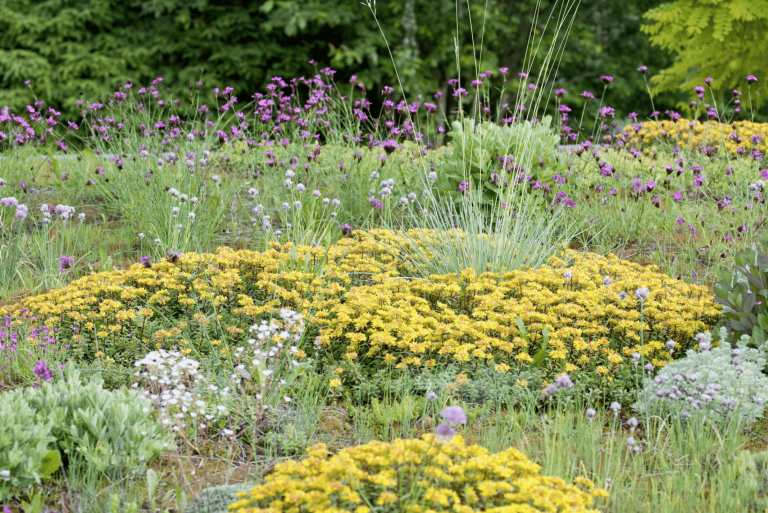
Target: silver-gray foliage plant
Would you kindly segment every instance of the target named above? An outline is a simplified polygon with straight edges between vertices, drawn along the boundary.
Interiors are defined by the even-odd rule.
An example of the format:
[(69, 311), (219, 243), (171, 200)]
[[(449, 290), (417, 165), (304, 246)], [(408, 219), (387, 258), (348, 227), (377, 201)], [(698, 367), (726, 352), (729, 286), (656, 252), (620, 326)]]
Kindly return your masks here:
[(728, 344), (710, 349), (712, 338), (710, 333), (697, 335), (700, 350), (689, 350), (686, 357), (669, 363), (661, 369), (654, 378), (646, 378), (635, 409), (646, 416), (657, 415), (665, 416), (670, 415), (684, 419), (695, 417), (704, 417), (719, 421), (730, 420), (736, 412), (745, 421), (752, 422), (763, 416), (765, 401), (768, 396), (768, 378), (762, 372), (767, 362), (762, 351), (748, 347), (750, 336), (742, 336), (734, 348)]
[(227, 513), (229, 504), (233, 503), (239, 500), (236, 494), (239, 492), (247, 492), (254, 486), (246, 484), (232, 484), (212, 487), (202, 490), (198, 496), (190, 503), (185, 513)]

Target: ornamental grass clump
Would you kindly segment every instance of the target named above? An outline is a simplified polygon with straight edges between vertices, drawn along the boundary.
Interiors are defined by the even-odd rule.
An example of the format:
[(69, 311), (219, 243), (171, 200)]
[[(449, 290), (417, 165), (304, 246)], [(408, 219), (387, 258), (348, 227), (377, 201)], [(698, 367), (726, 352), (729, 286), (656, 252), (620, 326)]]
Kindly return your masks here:
[(275, 513), (297, 511), (315, 512), (328, 511), (366, 513), (374, 511), (407, 512), (452, 511), (466, 513), (477, 511), (564, 512), (593, 512), (596, 498), (606, 497), (608, 493), (585, 478), (577, 477), (572, 485), (560, 478), (539, 475), (540, 467), (513, 448), (494, 454), (477, 445), (466, 445), (462, 437), (457, 435), (442, 443), (435, 435), (428, 434), (419, 439), (396, 440), (391, 443), (375, 441), (368, 444), (344, 449), (333, 456), (323, 443), (308, 448), (308, 457), (301, 461), (289, 461), (278, 464), (264, 483), (251, 489), (250, 493), (239, 493), (240, 500), (230, 505), (230, 511), (242, 513)]

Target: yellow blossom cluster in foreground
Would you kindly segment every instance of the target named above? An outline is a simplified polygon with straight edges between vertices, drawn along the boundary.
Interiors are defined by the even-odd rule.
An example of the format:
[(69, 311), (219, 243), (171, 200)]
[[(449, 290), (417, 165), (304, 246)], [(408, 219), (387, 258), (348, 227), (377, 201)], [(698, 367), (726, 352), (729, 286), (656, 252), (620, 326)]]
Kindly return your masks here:
[(634, 128), (639, 125), (627, 125), (623, 130), (629, 134), (627, 141), (631, 144), (636, 145), (640, 143), (650, 146), (660, 143), (664, 143), (692, 148), (705, 147), (719, 147), (724, 145), (728, 152), (734, 153), (741, 147), (751, 150), (753, 146), (753, 136), (760, 136), (759, 145), (764, 146), (768, 140), (768, 124), (748, 121), (736, 121), (730, 124), (723, 123), (713, 120), (701, 122), (681, 118), (676, 121), (666, 120), (661, 121), (648, 120), (637, 132)]
[[(261, 252), (221, 248), (214, 254), (183, 254), (175, 264), (163, 260), (147, 268), (137, 264), (126, 270), (89, 275), (64, 287), (1, 309), (0, 314), (12, 316), (14, 325), (42, 325), (59, 329), (58, 342), (86, 348), (91, 355), (118, 354), (121, 342), (132, 337), (154, 348), (176, 348), (187, 354), (216, 353), (224, 354), (248, 337), (248, 328), (280, 306), (303, 312), (317, 337), (313, 342), (349, 360), (386, 363), (402, 368), (446, 364), (490, 365), (500, 371), (540, 364), (553, 371), (593, 370), (609, 378), (636, 351), (659, 368), (671, 358), (663, 343), (675, 339), (681, 355), (693, 342), (693, 336), (713, 325), (720, 311), (705, 287), (678, 282), (651, 268), (610, 257), (569, 251), (540, 268), (477, 276), (471, 269), (457, 275), (433, 276), (427, 280), (407, 277), (408, 267), (393, 244), (385, 241), (392, 233), (379, 231), (371, 233), (359, 232), (327, 249), (300, 247), (293, 253), (286, 245)], [(640, 286), (651, 291), (642, 307), (633, 294)], [(539, 363), (536, 354), (547, 357)]]
[(597, 511), (591, 507), (596, 497), (605, 497), (609, 494), (584, 478), (575, 478), (578, 486), (566, 483), (562, 478), (539, 475), (540, 467), (513, 448), (494, 454), (477, 445), (467, 446), (460, 435), (441, 443), (434, 435), (428, 434), (419, 439), (396, 440), (392, 443), (375, 441), (368, 444), (344, 449), (331, 456), (324, 443), (308, 448), (308, 456), (305, 460), (279, 463), (264, 483), (238, 495), (241, 500), (229, 506), (230, 511), (242, 513), (344, 512), (367, 513), (374, 511), (386, 511), (392, 513), (430, 513), (440, 511), (467, 513), (478, 511), (499, 513), (568, 512), (576, 513)]

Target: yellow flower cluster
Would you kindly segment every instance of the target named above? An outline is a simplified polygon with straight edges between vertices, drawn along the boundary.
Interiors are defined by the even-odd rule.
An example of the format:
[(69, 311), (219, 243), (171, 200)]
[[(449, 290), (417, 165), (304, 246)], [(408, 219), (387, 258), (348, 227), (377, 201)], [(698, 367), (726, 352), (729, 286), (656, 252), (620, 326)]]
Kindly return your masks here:
[[(643, 267), (617, 258), (568, 251), (563, 260), (555, 258), (544, 267), (507, 272), (503, 274), (485, 273), (477, 277), (471, 269), (459, 275), (431, 276), (430, 280), (408, 279), (388, 272), (375, 276), (371, 284), (352, 288), (342, 296), (328, 298), (314, 314), (313, 322), (321, 326), (319, 342), (326, 346), (346, 342), (346, 359), (379, 357), (400, 367), (425, 365), (431, 367), (443, 363), (487, 362), (502, 372), (513, 366), (520, 368), (533, 363), (536, 352), (543, 348), (549, 358), (546, 366), (571, 372), (580, 369), (598, 369), (601, 374), (611, 374), (636, 351), (659, 368), (671, 357), (664, 344), (670, 338), (685, 346), (697, 332), (706, 330), (715, 322), (721, 311), (705, 287), (682, 283), (656, 271), (656, 267)], [(377, 257), (389, 263), (398, 246), (387, 232), (374, 232), (368, 236), (390, 239), (378, 247)], [(640, 303), (632, 294), (640, 287), (649, 289), (651, 295), (643, 304), (642, 325)], [(566, 266), (572, 277), (564, 277)], [(602, 281), (607, 277), (613, 282), (607, 285)], [(620, 292), (629, 293), (622, 301)]]
[[(275, 246), (263, 253), (222, 248), (213, 254), (183, 254), (175, 264), (163, 261), (146, 268), (137, 264), (126, 270), (93, 274), (64, 287), (0, 310), (0, 314), (14, 316), (14, 323), (34, 322), (61, 329), (61, 337), (71, 336), (75, 343), (90, 343), (94, 352), (109, 348), (119, 337), (130, 334), (155, 347), (176, 347), (183, 351), (204, 350), (227, 354), (227, 347), (241, 342), (249, 327), (270, 311), (283, 306), (303, 313), (319, 331), (316, 343), (341, 352), (346, 359), (365, 361), (380, 359), (399, 368), (450, 363), (492, 365), (498, 372), (534, 365), (536, 353), (548, 356), (541, 364), (554, 371), (595, 370), (608, 377), (636, 351), (659, 368), (671, 358), (663, 343), (671, 338), (684, 350), (697, 332), (709, 329), (721, 311), (705, 287), (678, 282), (650, 267), (644, 267), (610, 256), (569, 252), (540, 268), (476, 276), (472, 269), (457, 275), (436, 275), (427, 280), (407, 278), (395, 245), (382, 241), (392, 233), (379, 231), (371, 233), (359, 232), (328, 249), (299, 247), (297, 252), (302, 263), (309, 252), (312, 270), (325, 257), (324, 273), (310, 272), (291, 264), (288, 248)], [(642, 310), (633, 293), (639, 286), (650, 290)], [(564, 277), (566, 266), (572, 277)], [(620, 292), (629, 293), (622, 301)]]
[(329, 513), (385, 511), (392, 513), (430, 513), (441, 511), (468, 513), (479, 511), (498, 513), (568, 512), (576, 513), (597, 511), (591, 507), (596, 497), (607, 497), (608, 493), (584, 477), (573, 480), (580, 486), (568, 483), (560, 478), (539, 475), (540, 467), (513, 448), (494, 454), (477, 445), (467, 446), (460, 435), (442, 443), (434, 435), (428, 434), (419, 439), (396, 440), (392, 443), (375, 441), (365, 445), (347, 448), (332, 456), (323, 443), (308, 448), (308, 457), (301, 461), (289, 461), (278, 464), (263, 484), (238, 494), (241, 500), (229, 506), (229, 510), (240, 513)]
[(723, 145), (729, 152), (734, 153), (740, 146), (751, 150), (753, 144), (752, 137), (758, 135), (762, 136), (760, 144), (765, 144), (768, 133), (768, 124), (748, 121), (736, 121), (730, 124), (721, 123), (713, 120), (702, 122), (681, 118), (676, 121), (666, 120), (657, 122), (653, 120), (646, 121), (637, 133), (633, 127), (637, 125), (627, 125), (623, 130), (629, 134), (627, 141), (634, 145), (641, 144), (649, 146), (653, 146), (659, 143), (666, 143), (676, 146), (685, 146), (690, 148), (707, 147), (719, 147)]

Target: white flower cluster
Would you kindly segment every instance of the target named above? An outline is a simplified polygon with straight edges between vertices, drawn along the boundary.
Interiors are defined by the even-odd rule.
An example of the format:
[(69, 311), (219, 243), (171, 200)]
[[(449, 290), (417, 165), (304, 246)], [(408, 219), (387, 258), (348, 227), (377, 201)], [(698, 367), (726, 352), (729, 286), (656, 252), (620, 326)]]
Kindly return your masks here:
[[(185, 357), (179, 352), (160, 349), (149, 353), (134, 364), (136, 368), (143, 367), (134, 374), (146, 385), (143, 395), (153, 402), (161, 417), (162, 424), (177, 432), (186, 427), (187, 418), (197, 420), (199, 429), (206, 429), (206, 423), (227, 409), (220, 404), (211, 414), (208, 410), (209, 404), (205, 402), (196, 390), (202, 377), (198, 372), (199, 362)], [(219, 391), (215, 386), (212, 390), (226, 396), (228, 389)], [(140, 383), (134, 383), (132, 387), (137, 388)]]
[(262, 412), (275, 407), (281, 402), (290, 403), (292, 399), (284, 393), (284, 387), (300, 373), (302, 364), (295, 358), (299, 350), (297, 345), (301, 339), (304, 329), (303, 316), (291, 310), (280, 309), (280, 320), (263, 321), (251, 327), (250, 332), (255, 336), (247, 341), (247, 346), (239, 346), (233, 353), (236, 373), (232, 375), (233, 383), (240, 385), (255, 398), (258, 410)]
[(734, 348), (727, 344), (711, 349), (711, 334), (698, 334), (700, 351), (689, 350), (685, 358), (669, 363), (659, 371), (655, 378), (646, 378), (639, 400), (633, 407), (645, 415), (671, 415), (686, 419), (697, 416), (720, 420), (731, 418), (735, 412), (750, 423), (762, 416), (768, 391), (768, 377), (762, 374), (766, 361), (759, 350), (747, 347), (750, 338), (744, 335)]

